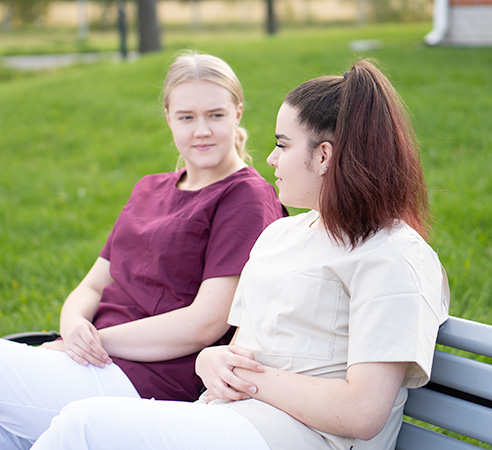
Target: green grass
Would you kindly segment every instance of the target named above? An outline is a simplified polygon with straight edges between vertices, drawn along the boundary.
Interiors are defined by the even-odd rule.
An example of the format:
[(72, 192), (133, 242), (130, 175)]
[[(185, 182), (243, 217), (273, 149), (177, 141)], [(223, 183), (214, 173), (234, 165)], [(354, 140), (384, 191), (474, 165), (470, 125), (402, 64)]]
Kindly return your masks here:
[(167, 50), (129, 63), (108, 63), (62, 69), (20, 76), (10, 71), (0, 81), (0, 335), (24, 330), (57, 329), (59, 309), (66, 296), (91, 266), (136, 181), (146, 173), (173, 170), (176, 153), (160, 109), (160, 90), (170, 56), (180, 48), (191, 47), (223, 57), (235, 69), (243, 83), (247, 101), (244, 122), (251, 135), (249, 143), (257, 169), (272, 182), (274, 176), (264, 160), (274, 144), (274, 125), (276, 112), (285, 94), (300, 82), (318, 75), (344, 72), (358, 54), (349, 49), (349, 41), (356, 39), (381, 39), (384, 48), (363, 54), (379, 59), (409, 107), (419, 137), (435, 222), (431, 240), (448, 272), (452, 293), (451, 314), (485, 322), (492, 323), (492, 150), (490, 116), (492, 109), (492, 51), (488, 49), (431, 48), (422, 45), (422, 38), (431, 28), (430, 24), (354, 27), (330, 27), (312, 30), (285, 30), (273, 37), (265, 37), (259, 32), (219, 32), (166, 35)]
[[(104, 30), (91, 29), (87, 39), (80, 39), (76, 28), (63, 27), (51, 28), (39, 26), (24, 26), (20, 27), (13, 27), (9, 32), (3, 31), (1, 33), (2, 44), (0, 48), (0, 56), (31, 54), (49, 54), (87, 52), (116, 51), (119, 49), (119, 36), (116, 30), (112, 29)], [(132, 30), (129, 35), (128, 44), (132, 49), (136, 49), (136, 41), (135, 34)]]

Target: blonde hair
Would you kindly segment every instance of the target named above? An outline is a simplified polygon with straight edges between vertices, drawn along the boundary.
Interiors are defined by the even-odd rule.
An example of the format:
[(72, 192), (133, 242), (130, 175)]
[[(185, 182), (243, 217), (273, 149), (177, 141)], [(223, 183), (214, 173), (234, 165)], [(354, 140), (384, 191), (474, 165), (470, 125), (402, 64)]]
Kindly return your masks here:
[[(169, 106), (170, 95), (173, 89), (179, 84), (184, 82), (201, 81), (206, 81), (211, 82), (226, 89), (230, 92), (233, 103), (237, 106), (244, 103), (242, 87), (235, 73), (227, 63), (218, 57), (206, 54), (201, 54), (191, 51), (186, 51), (178, 55), (170, 67), (164, 82), (163, 95), (163, 106), (167, 110)], [(245, 147), (248, 136), (246, 130), (241, 127), (237, 127), (235, 134), (235, 147), (237, 152), (241, 159), (251, 161), (250, 155), (245, 151)]]

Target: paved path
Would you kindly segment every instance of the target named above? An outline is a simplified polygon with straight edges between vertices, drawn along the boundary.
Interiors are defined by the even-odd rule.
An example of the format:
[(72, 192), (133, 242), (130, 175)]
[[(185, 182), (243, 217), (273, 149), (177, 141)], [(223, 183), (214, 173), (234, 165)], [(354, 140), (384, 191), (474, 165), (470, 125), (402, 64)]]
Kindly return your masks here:
[[(120, 61), (123, 59), (118, 51), (113, 53), (92, 53), (70, 54), (42, 55), (31, 55), (0, 57), (0, 63), (6, 67), (22, 70), (41, 70), (56, 67), (68, 66), (78, 64), (88, 64), (103, 61)], [(135, 60), (138, 56), (135, 51), (128, 54), (128, 60)]]

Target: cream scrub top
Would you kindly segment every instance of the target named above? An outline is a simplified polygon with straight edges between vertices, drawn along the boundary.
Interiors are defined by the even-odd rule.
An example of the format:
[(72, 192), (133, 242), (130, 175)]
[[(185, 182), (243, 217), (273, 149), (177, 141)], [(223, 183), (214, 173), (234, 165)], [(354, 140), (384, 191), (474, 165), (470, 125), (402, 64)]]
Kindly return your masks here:
[(386, 426), (380, 434), (369, 441), (340, 437), (309, 428), (278, 409), (254, 399), (229, 403), (215, 402), (235, 409), (244, 415), (257, 427), (273, 450), (359, 449), (388, 450), (394, 447), (401, 422), (407, 389), (421, 386), (429, 380), (438, 327), (448, 317), (449, 293), (447, 278), (436, 253), (414, 230), (404, 223), (396, 224), (393, 229), (380, 231), (353, 250), (334, 244), (325, 230), (309, 228), (319, 215), (315, 210), (295, 216), (277, 220), (261, 234), (242, 273), (229, 318), (229, 324), (239, 327), (236, 344), (254, 352), (256, 360), (263, 364), (287, 371), (316, 377), (345, 378), (347, 367), (355, 363), (372, 362), (410, 362), (403, 385)]

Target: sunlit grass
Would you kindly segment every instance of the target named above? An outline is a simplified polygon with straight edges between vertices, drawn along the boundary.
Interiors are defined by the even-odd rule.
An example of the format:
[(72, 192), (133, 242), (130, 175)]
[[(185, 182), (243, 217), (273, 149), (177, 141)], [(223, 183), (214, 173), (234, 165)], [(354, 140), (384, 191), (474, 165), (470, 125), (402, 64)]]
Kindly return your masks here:
[[(410, 109), (420, 142), (435, 222), (431, 240), (448, 272), (452, 293), (451, 314), (492, 323), (492, 178), (489, 173), (492, 166), (490, 114), (492, 110), (492, 52), (488, 49), (430, 48), (422, 45), (422, 38), (431, 28), (430, 24), (400, 25), (364, 27), (330, 27), (308, 30), (284, 29), (276, 36), (266, 37), (258, 30), (207, 30), (188, 34), (169, 31), (165, 37), (166, 51), (131, 62), (90, 65), (19, 76), (14, 72), (0, 79), (0, 335), (25, 330), (57, 328), (59, 308), (65, 297), (91, 266), (136, 181), (146, 173), (173, 170), (176, 154), (160, 108), (160, 89), (170, 57), (180, 48), (191, 47), (218, 55), (228, 61), (242, 80), (246, 98), (244, 123), (250, 134), (249, 146), (255, 159), (255, 165), (268, 180), (273, 181), (273, 173), (264, 160), (274, 144), (274, 126), (276, 111), (286, 93), (301, 81), (326, 73), (342, 74), (360, 53), (350, 50), (351, 40), (379, 40), (383, 47), (362, 54), (378, 58)], [(93, 48), (117, 50), (117, 41), (110, 45), (94, 44)]]

